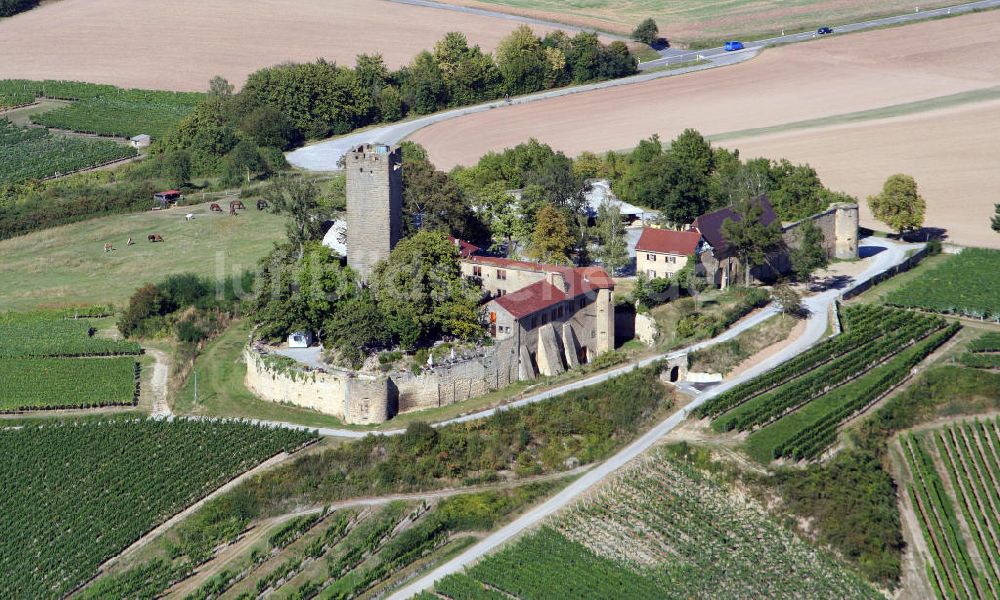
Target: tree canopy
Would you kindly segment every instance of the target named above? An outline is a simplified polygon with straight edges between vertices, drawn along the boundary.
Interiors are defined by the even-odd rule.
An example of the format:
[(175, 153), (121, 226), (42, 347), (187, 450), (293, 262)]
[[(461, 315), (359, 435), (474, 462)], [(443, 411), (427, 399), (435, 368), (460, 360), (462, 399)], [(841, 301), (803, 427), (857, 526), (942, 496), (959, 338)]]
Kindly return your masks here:
[(870, 196), (867, 201), (870, 209), (874, 217), (900, 233), (919, 229), (923, 224), (926, 208), (926, 203), (918, 191), (916, 182), (913, 177), (903, 174), (894, 174), (887, 179), (880, 194)]
[(632, 38), (636, 41), (650, 45), (652, 45), (658, 41), (659, 37), (659, 29), (655, 20), (651, 18), (646, 18), (638, 24), (632, 33)]
[(783, 245), (781, 229), (777, 221), (765, 226), (762, 221), (763, 210), (760, 202), (748, 201), (741, 201), (734, 208), (739, 220), (727, 219), (722, 224), (722, 232), (730, 249), (740, 260), (745, 277), (745, 284), (750, 286), (752, 269), (767, 262), (770, 254), (780, 249)]

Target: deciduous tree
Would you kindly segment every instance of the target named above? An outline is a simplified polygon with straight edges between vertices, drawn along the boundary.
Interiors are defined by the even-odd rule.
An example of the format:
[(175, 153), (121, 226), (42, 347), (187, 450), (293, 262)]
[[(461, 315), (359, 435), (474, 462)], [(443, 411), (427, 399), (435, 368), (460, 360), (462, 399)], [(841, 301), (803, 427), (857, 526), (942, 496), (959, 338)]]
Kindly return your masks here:
[(597, 228), (601, 246), (598, 253), (598, 257), (603, 265), (613, 274), (620, 271), (629, 264), (629, 259), (625, 228), (619, 206), (605, 201), (598, 207)]
[(739, 258), (745, 277), (745, 284), (749, 286), (751, 282), (751, 272), (753, 268), (765, 264), (770, 254), (780, 249), (783, 245), (781, 229), (777, 221), (765, 226), (762, 221), (763, 210), (759, 201), (742, 201), (734, 207), (737, 219), (727, 219), (723, 222), (722, 231), (730, 251)]
[(923, 224), (926, 208), (926, 203), (918, 191), (916, 182), (913, 177), (903, 174), (894, 174), (887, 179), (880, 194), (871, 196), (867, 200), (873, 216), (901, 234), (907, 231), (919, 229)]
[(995, 205), (995, 211), (993, 216), (991, 219), (991, 227), (995, 232), (1000, 233), (1000, 203)]
[(654, 44), (659, 38), (659, 31), (657, 23), (651, 18), (647, 18), (640, 22), (632, 32), (632, 38), (636, 41), (650, 45)]
[(502, 76), (506, 93), (516, 95), (534, 92), (544, 88), (548, 69), (545, 54), (539, 39), (527, 25), (521, 25), (499, 43), (496, 50), (497, 65)]
[(529, 247), (529, 255), (542, 262), (567, 263), (575, 241), (570, 229), (567, 216), (564, 212), (551, 205), (546, 205), (537, 212), (535, 219), (535, 226), (531, 238), (531, 243)]
[(320, 201), (321, 191), (313, 181), (302, 177), (284, 176), (276, 179), (262, 189), (261, 195), (270, 205), (269, 210), (275, 213), (288, 215), (290, 219), (286, 229), (289, 242), (298, 250), (298, 258), (303, 257), (305, 242), (322, 239), (324, 223), (330, 215), (330, 209)]
[(814, 271), (826, 267), (828, 263), (828, 258), (824, 243), (824, 236), (819, 227), (811, 220), (807, 220), (798, 227), (797, 235), (798, 239), (798, 247), (792, 248), (789, 253), (793, 271), (797, 279), (801, 281), (808, 280)]

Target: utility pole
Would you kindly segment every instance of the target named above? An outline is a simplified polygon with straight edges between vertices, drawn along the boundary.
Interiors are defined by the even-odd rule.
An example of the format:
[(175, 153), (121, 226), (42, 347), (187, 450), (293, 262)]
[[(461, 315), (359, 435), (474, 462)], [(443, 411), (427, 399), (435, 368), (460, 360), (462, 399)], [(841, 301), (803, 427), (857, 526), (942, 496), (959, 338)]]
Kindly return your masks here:
[(194, 404), (197, 405), (198, 403), (198, 387), (197, 372), (195, 369), (194, 374)]

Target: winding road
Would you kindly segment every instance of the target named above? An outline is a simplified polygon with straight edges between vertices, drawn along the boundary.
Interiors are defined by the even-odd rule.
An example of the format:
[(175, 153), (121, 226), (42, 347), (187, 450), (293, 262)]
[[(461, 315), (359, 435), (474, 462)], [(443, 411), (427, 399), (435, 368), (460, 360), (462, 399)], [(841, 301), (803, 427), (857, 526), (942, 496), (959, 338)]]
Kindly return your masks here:
[[(559, 493), (504, 527), (488, 536), (447, 562), (392, 594), (388, 600), (400, 600), (411, 597), (432, 586), (434, 582), (450, 574), (457, 573), (521, 533), (538, 525), (546, 518), (577, 500), (580, 496), (653, 446), (685, 420), (691, 410), (723, 392), (769, 370), (801, 353), (821, 340), (826, 332), (831, 308), (844, 292), (880, 274), (905, 261), (909, 251), (919, 249), (921, 244), (900, 244), (879, 238), (868, 238), (862, 241), (862, 247), (876, 253), (871, 256), (871, 264), (849, 284), (845, 288), (827, 290), (804, 299), (803, 304), (810, 312), (806, 328), (800, 336), (779, 352), (737, 376), (696, 396), (686, 407), (670, 416), (616, 454), (586, 473)], [(605, 380), (631, 368), (645, 365), (669, 355), (650, 358), (612, 373), (604, 374), (589, 384)], [(722, 335), (701, 345), (708, 345), (722, 341)]]
[[(742, 51), (726, 52), (722, 47), (696, 51), (666, 49), (660, 52), (661, 58), (639, 64), (640, 74), (618, 79), (583, 85), (560, 88), (514, 98), (508, 102), (501, 100), (444, 111), (391, 124), (368, 128), (360, 131), (302, 147), (285, 155), (289, 163), (302, 169), (314, 171), (334, 171), (339, 169), (338, 162), (348, 150), (361, 144), (376, 143), (396, 144), (422, 128), (437, 123), (471, 114), (568, 95), (635, 84), (657, 79), (739, 63), (754, 57), (765, 47), (807, 41), (815, 38), (816, 34), (810, 31), (749, 42)], [(982, 0), (950, 7), (911, 13), (839, 26), (835, 30), (835, 35), (996, 8), (1000, 8), (1000, 0)], [(396, 0), (406, 3), (442, 10), (465, 10), (458, 7), (428, 0)], [(530, 22), (534, 20), (481, 9), (469, 9), (499, 17)], [(666, 70), (661, 68), (685, 63), (701, 61), (697, 64)]]

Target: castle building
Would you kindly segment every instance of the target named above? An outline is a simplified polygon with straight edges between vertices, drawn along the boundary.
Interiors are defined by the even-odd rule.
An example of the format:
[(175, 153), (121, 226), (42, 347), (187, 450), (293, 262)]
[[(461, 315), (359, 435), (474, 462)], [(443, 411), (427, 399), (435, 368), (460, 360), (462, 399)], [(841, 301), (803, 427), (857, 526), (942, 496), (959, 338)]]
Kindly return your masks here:
[(376, 262), (387, 258), (395, 245), (402, 238), (402, 158), (399, 148), (381, 144), (364, 144), (345, 153), (347, 211), (346, 230), (347, 263), (359, 274), (361, 281), (368, 281)]

